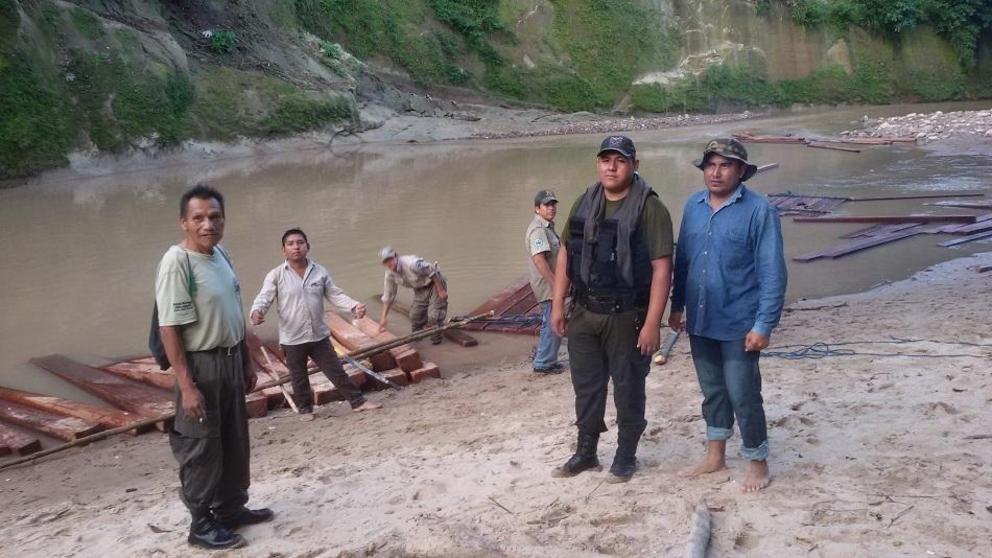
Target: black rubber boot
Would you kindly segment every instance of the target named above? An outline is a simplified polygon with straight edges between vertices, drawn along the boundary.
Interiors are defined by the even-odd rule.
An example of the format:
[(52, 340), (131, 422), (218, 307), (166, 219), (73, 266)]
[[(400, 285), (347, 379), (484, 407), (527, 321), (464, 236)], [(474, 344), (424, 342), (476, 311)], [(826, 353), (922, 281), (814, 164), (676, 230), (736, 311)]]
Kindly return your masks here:
[(602, 468), (598, 460), (597, 453), (597, 448), (599, 435), (579, 431), (576, 452), (568, 461), (559, 467), (553, 470), (552, 476), (557, 478), (570, 477), (574, 476), (586, 470), (593, 470), (600, 471)]
[(637, 467), (636, 452), (640, 435), (633, 436), (621, 434), (618, 439), (618, 445), (616, 453), (607, 478), (607, 483), (623, 483), (629, 481), (635, 473)]
[(242, 536), (232, 532), (215, 520), (208, 514), (193, 517), (188, 538), (189, 544), (195, 546), (213, 550), (245, 547), (246, 542)]

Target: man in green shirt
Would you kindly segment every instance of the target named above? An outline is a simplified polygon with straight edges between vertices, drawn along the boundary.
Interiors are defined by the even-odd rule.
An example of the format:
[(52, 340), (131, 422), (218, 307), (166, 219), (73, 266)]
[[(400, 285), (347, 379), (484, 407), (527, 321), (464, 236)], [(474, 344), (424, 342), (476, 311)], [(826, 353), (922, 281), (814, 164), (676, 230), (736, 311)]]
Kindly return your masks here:
[[(624, 136), (609, 136), (602, 142), (597, 157), (598, 181), (574, 203), (561, 237), (564, 241), (557, 258), (551, 323), (557, 335), (565, 335), (567, 330), (571, 376), (574, 389), (578, 438), (576, 453), (552, 473), (558, 477), (569, 477), (590, 469), (600, 470), (597, 449), (599, 435), (607, 430), (604, 419), (609, 380), (613, 381), (619, 442), (607, 482), (627, 482), (636, 471), (636, 450), (645, 426), (645, 379), (649, 371), (651, 355), (658, 349), (662, 315), (670, 293), (673, 235), (670, 215), (658, 197), (636, 172), (639, 166), (633, 141)], [(566, 317), (565, 300), (571, 288), (574, 306), (570, 316)]]
[(257, 380), (256, 372), (244, 345), (245, 323), (241, 302), (239, 282), (226, 251), (218, 244), (223, 236), (225, 220), (223, 195), (206, 185), (197, 185), (185, 192), (180, 201), (180, 226), (185, 235), (184, 240), (167, 251), (159, 264), (156, 282), (156, 298), (162, 343), (176, 376), (176, 414), (170, 436), (170, 446), (180, 467), (181, 497), (192, 515), (188, 543), (213, 550), (245, 546), (244, 538), (232, 532), (240, 526), (270, 520), (273, 516), (271, 509), (246, 509), (250, 480), (249, 459), (250, 451), (245, 394), (253, 389)]

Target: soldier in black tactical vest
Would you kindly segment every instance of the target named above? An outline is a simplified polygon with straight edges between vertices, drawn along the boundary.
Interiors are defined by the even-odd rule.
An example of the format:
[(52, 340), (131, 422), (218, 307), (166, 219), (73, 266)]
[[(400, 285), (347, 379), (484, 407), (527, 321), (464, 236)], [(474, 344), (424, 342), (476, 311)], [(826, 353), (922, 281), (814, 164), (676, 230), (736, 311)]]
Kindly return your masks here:
[[(552, 474), (557, 477), (568, 477), (590, 469), (600, 470), (596, 449), (600, 434), (607, 430), (604, 421), (608, 384), (612, 378), (617, 415), (618, 445), (607, 482), (626, 482), (636, 471), (636, 450), (645, 426), (645, 379), (649, 370), (651, 355), (658, 349), (661, 320), (670, 291), (673, 236), (670, 214), (659, 198), (637, 173), (639, 164), (633, 142), (625, 136), (610, 136), (602, 142), (597, 158), (598, 182), (586, 190), (573, 206), (561, 237), (564, 243), (557, 257), (553, 300), (552, 323), (557, 335), (567, 335), (572, 383), (574, 388), (578, 439), (576, 453)], [(573, 305), (570, 316), (566, 316), (565, 299), (571, 290)]]

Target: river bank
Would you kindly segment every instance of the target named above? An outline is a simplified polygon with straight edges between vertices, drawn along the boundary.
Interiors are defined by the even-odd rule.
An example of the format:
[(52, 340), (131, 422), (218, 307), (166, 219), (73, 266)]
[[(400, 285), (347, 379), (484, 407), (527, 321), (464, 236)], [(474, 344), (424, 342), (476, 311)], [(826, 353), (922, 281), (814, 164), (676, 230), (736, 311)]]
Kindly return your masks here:
[[(386, 406), (376, 413), (351, 414), (342, 403), (321, 408), (319, 420), (305, 424), (286, 414), (252, 421), (253, 471), (252, 504), (274, 507), (275, 521), (243, 530), (250, 547), (225, 556), (679, 556), (688, 535), (690, 510), (703, 499), (714, 513), (712, 556), (983, 556), (992, 537), (992, 451), (983, 422), (989, 403), (991, 326), (985, 318), (992, 277), (977, 268), (992, 265), (992, 252), (942, 263), (904, 280), (863, 293), (799, 302), (790, 307), (772, 340), (773, 347), (824, 343), (860, 354), (799, 360), (765, 357), (763, 371), (772, 450), (772, 485), (760, 494), (742, 494), (743, 461), (732, 457), (729, 470), (689, 482), (675, 474), (704, 451), (700, 399), (685, 340), (679, 342), (668, 365), (654, 368), (648, 379), (648, 428), (639, 453), (642, 468), (628, 485), (603, 485), (604, 473), (588, 473), (572, 479), (552, 479), (548, 472), (573, 450), (571, 389), (567, 376), (534, 378), (526, 358), (532, 339), (487, 335), (478, 349), (423, 347), (424, 356), (441, 364), (444, 379), (374, 396)], [(184, 542), (188, 518), (176, 495), (177, 478), (165, 438), (155, 434), (107, 441), (0, 474), (0, 532), (5, 552), (22, 556), (197, 556)], [(615, 446), (612, 410), (607, 412), (611, 433), (605, 436), (599, 454), (608, 463)]]

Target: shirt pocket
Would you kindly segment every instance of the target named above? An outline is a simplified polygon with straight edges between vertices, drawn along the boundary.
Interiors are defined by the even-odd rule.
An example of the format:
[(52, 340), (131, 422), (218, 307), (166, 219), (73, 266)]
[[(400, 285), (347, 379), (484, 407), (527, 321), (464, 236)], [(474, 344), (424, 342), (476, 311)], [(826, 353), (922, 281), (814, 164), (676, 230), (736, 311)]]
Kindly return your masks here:
[(723, 235), (724, 242), (722, 244), (722, 260), (732, 269), (738, 270), (747, 267), (753, 259), (749, 238), (746, 229), (742, 228), (731, 228), (725, 231)]

